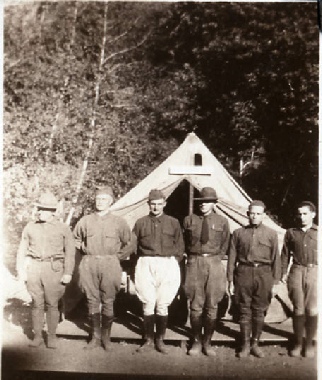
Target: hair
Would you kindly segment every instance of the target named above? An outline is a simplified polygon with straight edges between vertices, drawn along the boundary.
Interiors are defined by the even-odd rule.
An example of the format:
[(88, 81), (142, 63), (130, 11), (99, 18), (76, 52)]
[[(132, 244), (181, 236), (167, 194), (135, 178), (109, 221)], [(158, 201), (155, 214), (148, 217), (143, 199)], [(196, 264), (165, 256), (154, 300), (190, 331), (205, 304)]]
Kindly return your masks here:
[(259, 200), (254, 200), (249, 204), (248, 208), (249, 212), (252, 206), (258, 206), (263, 207), (264, 213), (266, 210), (266, 205), (264, 204), (265, 203)]
[(316, 208), (315, 206), (312, 202), (308, 201), (303, 201), (299, 203), (297, 209), (304, 207), (308, 207), (310, 210), (312, 212), (316, 213)]

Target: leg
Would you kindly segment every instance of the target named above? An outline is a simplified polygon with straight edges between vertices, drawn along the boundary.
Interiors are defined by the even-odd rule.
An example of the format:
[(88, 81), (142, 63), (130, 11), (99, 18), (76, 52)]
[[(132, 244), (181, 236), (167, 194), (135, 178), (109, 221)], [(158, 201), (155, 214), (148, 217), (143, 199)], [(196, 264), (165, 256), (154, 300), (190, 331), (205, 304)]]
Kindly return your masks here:
[(27, 274), (27, 289), (30, 294), (32, 298), (32, 311), (31, 309), (33, 331), (34, 333), (34, 338), (29, 344), (30, 347), (38, 347), (43, 343), (42, 332), (44, 324), (44, 307), (45, 303), (44, 298), (44, 289), (41, 280), (41, 267), (42, 263), (32, 260), (28, 269)]
[(137, 348), (137, 352), (149, 351), (154, 348), (154, 333), (155, 315), (156, 295), (155, 280), (149, 267), (153, 264), (153, 258), (147, 257), (141, 257), (138, 261), (135, 270), (135, 284), (137, 295), (143, 304), (143, 331), (144, 341), (141, 347)]
[(65, 286), (61, 283), (61, 279), (63, 275), (63, 263), (58, 263), (54, 272), (49, 261), (42, 264), (43, 273), (42, 271), (42, 279), (44, 286), (46, 307), (47, 309), (46, 316), (48, 333), (47, 338), (47, 347), (49, 348), (56, 349), (57, 347), (56, 330), (59, 322), (60, 314), (58, 307), (59, 301), (64, 294), (65, 290)]
[(311, 358), (315, 356), (315, 352), (313, 344), (313, 340), (316, 335), (317, 331), (317, 324), (318, 320), (317, 313), (318, 315), (317, 300), (317, 267), (312, 268), (307, 268), (306, 281), (305, 305), (306, 313), (306, 322), (305, 326), (306, 336), (306, 341), (305, 345), (304, 356)]
[(251, 319), (251, 302), (252, 298), (253, 283), (252, 268), (244, 266), (239, 266), (236, 271), (235, 280), (235, 296), (236, 304), (238, 308), (239, 312), (239, 318), (241, 341), (242, 344), (241, 349), (237, 356), (240, 358), (244, 358), (249, 356), (250, 352)]
[(184, 290), (189, 301), (190, 309), (190, 320), (192, 336), (192, 345), (188, 353), (189, 355), (193, 356), (200, 355), (202, 348), (202, 326), (203, 324), (202, 317), (205, 299), (206, 297), (204, 287), (206, 279), (206, 275), (203, 264), (204, 258), (195, 256), (189, 256), (186, 268), (186, 272)]
[(180, 269), (178, 263), (173, 256), (170, 258), (160, 258), (156, 272), (158, 285), (156, 289), (156, 349), (163, 354), (167, 354), (168, 351), (164, 343), (164, 339), (167, 327), (168, 319), (168, 308), (177, 294), (180, 284)]
[(254, 278), (254, 284), (252, 300), (252, 342), (251, 353), (255, 356), (259, 358), (263, 358), (264, 354), (259, 346), (259, 342), (262, 331), (264, 324), (265, 313), (269, 306), (271, 299), (271, 294), (274, 281), (271, 270), (272, 269), (268, 266), (253, 268)]
[(218, 312), (218, 303), (223, 299), (226, 289), (226, 276), (224, 267), (221, 262), (220, 258), (216, 257), (210, 257), (205, 260), (207, 264), (208, 268), (208, 278), (206, 282), (206, 293), (205, 308), (206, 314), (204, 324), (204, 328), (203, 351), (205, 355), (210, 356), (217, 356), (214, 350), (211, 346), (211, 340), (215, 329)]
[(287, 282), (289, 297), (292, 302), (294, 308), (293, 313), (293, 321), (294, 343), (294, 347), (290, 352), (290, 356), (295, 357), (300, 357), (302, 352), (303, 337), (305, 325), (305, 315), (304, 292), (304, 279), (303, 272), (306, 268), (294, 265), (291, 268), (288, 278), (288, 282)]
[(108, 256), (101, 260), (100, 271), (100, 290), (102, 306), (102, 322), (101, 339), (103, 347), (108, 352), (111, 348), (111, 341), (110, 339), (112, 326), (114, 318), (114, 302), (117, 294), (120, 288), (122, 272), (118, 258), (115, 256)]
[(101, 320), (100, 311), (100, 302), (99, 279), (99, 273), (98, 271), (100, 262), (94, 257), (84, 256), (80, 264), (79, 269), (80, 279), (79, 281), (81, 289), (83, 290), (86, 296), (88, 308), (89, 315), (90, 329), (90, 340), (88, 345), (83, 348), (85, 349), (92, 349), (100, 346), (101, 333), (100, 328)]

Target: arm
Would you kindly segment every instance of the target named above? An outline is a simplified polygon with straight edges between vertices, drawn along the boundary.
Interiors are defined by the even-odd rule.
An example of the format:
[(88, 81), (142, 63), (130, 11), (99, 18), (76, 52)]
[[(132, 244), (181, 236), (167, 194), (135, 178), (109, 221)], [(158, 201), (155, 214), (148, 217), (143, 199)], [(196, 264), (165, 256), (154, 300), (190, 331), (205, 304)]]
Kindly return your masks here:
[(236, 247), (237, 243), (237, 234), (235, 230), (234, 232), (231, 239), (230, 240), (230, 244), (228, 253), (227, 272), (227, 278), (228, 282), (232, 284), (233, 282), (233, 277), (237, 259), (237, 251)]
[(73, 232), (74, 242), (76, 250), (80, 251), (81, 254), (86, 254), (86, 248), (85, 250), (84, 239), (85, 235), (84, 230), (84, 220), (82, 217), (82, 219), (78, 221)]
[(177, 250), (176, 248), (177, 253), (176, 257), (179, 263), (182, 260), (184, 252), (184, 244), (183, 235), (180, 224), (177, 220), (176, 226), (175, 237), (176, 244)]
[(227, 253), (228, 250), (230, 238), (230, 232), (229, 225), (227, 220), (225, 220), (225, 222), (223, 226), (223, 231), (221, 249), (221, 255), (223, 256), (227, 255), (228, 251)]
[(124, 260), (130, 256), (131, 256), (131, 254), (135, 252), (136, 248), (137, 241), (136, 236), (134, 233), (132, 233), (129, 227), (125, 221), (122, 223), (121, 230), (121, 234), (120, 238), (122, 246), (117, 254), (119, 258), (119, 260)]
[(272, 274), (274, 279), (274, 283), (275, 285), (279, 283), (281, 276), (281, 259), (279, 250), (278, 245), (278, 238), (277, 233), (274, 233), (273, 237), (272, 254)]
[(66, 225), (66, 228), (64, 234), (64, 249), (65, 253), (64, 270), (64, 274), (61, 281), (64, 284), (68, 284), (71, 280), (75, 265), (75, 243), (73, 235), (70, 230)]
[(16, 269), (18, 277), (20, 280), (25, 281), (27, 280), (26, 269), (26, 257), (27, 249), (29, 245), (29, 240), (28, 236), (27, 227), (25, 227), (22, 233), (22, 235), (20, 243), (18, 250), (16, 262)]
[(291, 232), (287, 231), (284, 238), (284, 241), (282, 249), (281, 258), (281, 280), (284, 284), (286, 282), (287, 276), (287, 271), (290, 260), (292, 253), (290, 249), (290, 233)]

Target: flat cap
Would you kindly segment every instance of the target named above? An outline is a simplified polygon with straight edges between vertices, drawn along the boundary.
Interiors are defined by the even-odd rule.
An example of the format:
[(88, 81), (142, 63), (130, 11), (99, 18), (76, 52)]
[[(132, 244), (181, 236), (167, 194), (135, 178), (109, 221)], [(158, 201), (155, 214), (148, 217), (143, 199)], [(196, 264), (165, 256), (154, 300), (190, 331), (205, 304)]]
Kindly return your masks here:
[(161, 190), (153, 189), (152, 189), (149, 194), (148, 200), (151, 201), (153, 200), (166, 199), (166, 198), (162, 191)]
[(114, 201), (114, 196), (112, 188), (109, 186), (104, 186), (102, 187), (97, 187), (96, 190), (96, 196), (101, 195), (108, 195), (112, 197)]

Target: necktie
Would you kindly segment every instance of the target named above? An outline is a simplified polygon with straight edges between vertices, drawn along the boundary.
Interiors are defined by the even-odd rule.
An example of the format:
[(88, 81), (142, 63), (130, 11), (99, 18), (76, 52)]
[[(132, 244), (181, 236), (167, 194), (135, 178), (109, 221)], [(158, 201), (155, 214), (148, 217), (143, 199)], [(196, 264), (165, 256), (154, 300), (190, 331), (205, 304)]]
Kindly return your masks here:
[(202, 224), (200, 240), (201, 244), (206, 244), (208, 242), (209, 238), (209, 228), (207, 218), (208, 217), (204, 216)]

